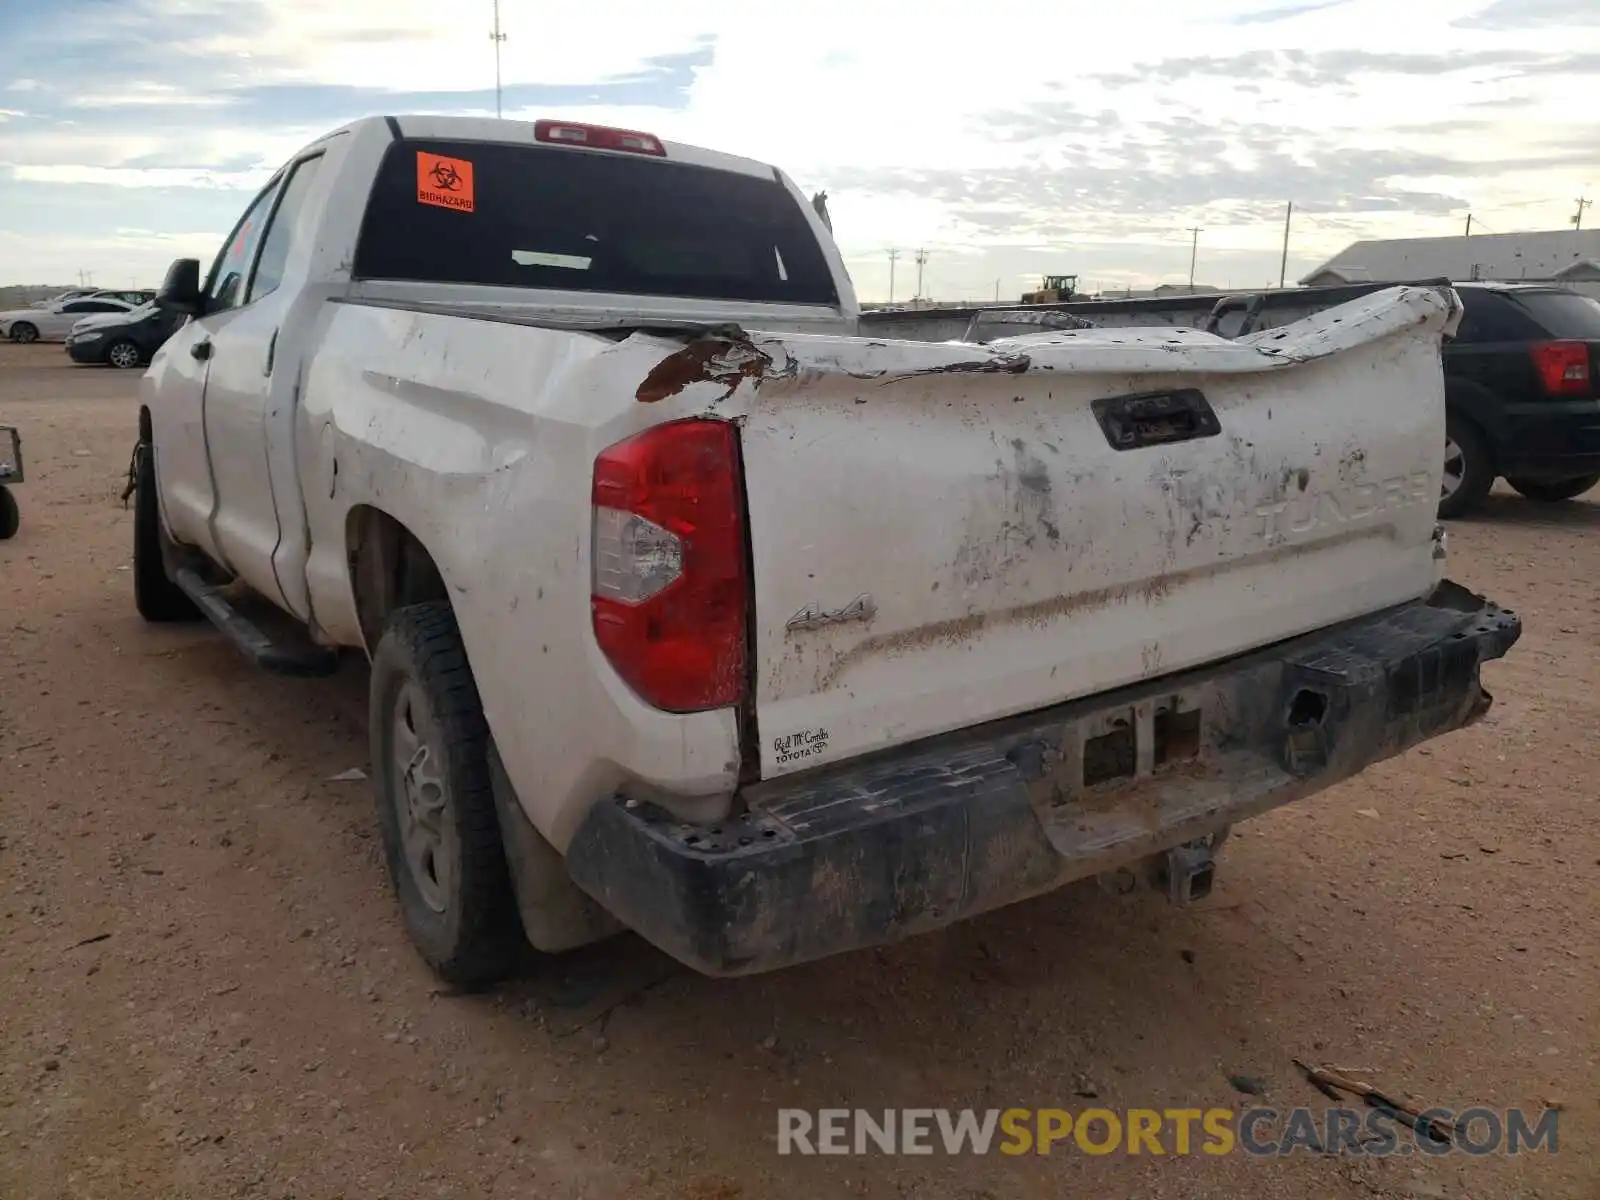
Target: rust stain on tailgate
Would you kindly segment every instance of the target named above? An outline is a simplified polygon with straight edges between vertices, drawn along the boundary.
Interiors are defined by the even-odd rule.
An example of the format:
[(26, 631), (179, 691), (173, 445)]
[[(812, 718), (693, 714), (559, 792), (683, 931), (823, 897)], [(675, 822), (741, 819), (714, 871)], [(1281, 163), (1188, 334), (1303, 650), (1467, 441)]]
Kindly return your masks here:
[(816, 687), (818, 691), (828, 690), (852, 665), (879, 655), (892, 655), (939, 644), (960, 645), (989, 627), (1016, 623), (1047, 622), (1086, 608), (1127, 601), (1137, 595), (1142, 597), (1149, 583), (1122, 585), (1060, 596), (998, 612), (982, 612), (905, 630), (871, 636), (835, 656), (820, 672)]
[[(1225, 563), (1202, 565), (1149, 578), (1051, 597), (1005, 609), (976, 613), (907, 629), (871, 635), (845, 649), (831, 651), (831, 658), (819, 665), (815, 687), (818, 692), (829, 690), (852, 666), (878, 656), (891, 656), (937, 645), (959, 646), (989, 629), (1016, 624), (1046, 624), (1087, 609), (1132, 603), (1160, 605), (1188, 583), (1258, 561), (1291, 559), (1314, 548), (1302, 545), (1269, 546)], [(1316, 544), (1321, 548), (1378, 535), (1370, 528), (1346, 529)]]

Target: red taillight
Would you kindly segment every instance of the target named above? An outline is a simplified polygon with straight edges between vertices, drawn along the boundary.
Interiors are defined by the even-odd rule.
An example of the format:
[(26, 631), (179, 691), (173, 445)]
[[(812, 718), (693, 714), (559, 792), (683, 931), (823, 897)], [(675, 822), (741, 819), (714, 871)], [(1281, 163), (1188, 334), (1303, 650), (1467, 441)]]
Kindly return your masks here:
[(1587, 343), (1574, 341), (1552, 341), (1533, 344), (1531, 350), (1532, 359), (1545, 391), (1552, 395), (1588, 395), (1590, 391), (1590, 351)]
[(725, 421), (690, 419), (660, 425), (607, 448), (596, 458), (592, 494), (592, 622), (598, 644), (620, 676), (649, 704), (668, 711), (689, 712), (736, 705), (745, 697), (748, 590), (743, 499), (735, 426)]
[(548, 120), (540, 120), (535, 123), (535, 140), (542, 142), (616, 151), (623, 151), (665, 157), (666, 151), (660, 140), (651, 134), (622, 129)]

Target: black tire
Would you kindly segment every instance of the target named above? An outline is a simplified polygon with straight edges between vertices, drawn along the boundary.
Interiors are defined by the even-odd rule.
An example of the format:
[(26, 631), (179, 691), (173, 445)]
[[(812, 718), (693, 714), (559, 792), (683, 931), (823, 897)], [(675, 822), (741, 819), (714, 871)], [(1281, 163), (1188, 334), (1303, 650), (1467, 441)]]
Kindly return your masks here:
[(1582, 495), (1600, 483), (1600, 474), (1590, 474), (1562, 480), (1531, 480), (1508, 477), (1507, 482), (1521, 495), (1530, 500), (1543, 503), (1556, 503), (1570, 500)]
[[(489, 763), (489, 732), (454, 614), (446, 602), (408, 606), (391, 614), (372, 660), (369, 708), (370, 765), (386, 862), (408, 934), (417, 950), (439, 977), (453, 984), (482, 987), (499, 981), (515, 970), (524, 941), (495, 809)], [(409, 736), (418, 745), (407, 767), (399, 764), (397, 750)], [(436, 805), (437, 835), (414, 814)], [(432, 838), (435, 849), (416, 849)], [(436, 790), (436, 802), (427, 795), (430, 786)]]
[(152, 446), (142, 440), (135, 450), (134, 475), (134, 540), (132, 568), (136, 606), (141, 616), (150, 623), (167, 623), (196, 620), (202, 615), (193, 602), (167, 575), (162, 550), (164, 535), (160, 524)]
[[(1443, 519), (1455, 519), (1469, 514), (1479, 508), (1491, 489), (1496, 477), (1495, 468), (1480, 430), (1469, 420), (1452, 413), (1447, 416), (1447, 447), (1452, 444), (1459, 450), (1459, 481), (1452, 492), (1442, 492), (1437, 514)], [(1452, 469), (1452, 462), (1447, 458), (1445, 469), (1448, 476)]]
[(15, 497), (8, 487), (0, 484), (0, 540), (8, 540), (16, 535), (20, 527), (20, 510)]
[(9, 335), (12, 342), (22, 344), (28, 344), (38, 341), (39, 335), (37, 327), (28, 321), (17, 321), (11, 327)]
[(137, 344), (130, 339), (123, 338), (112, 342), (106, 349), (103, 360), (113, 368), (124, 369), (132, 369), (145, 365), (143, 352)]

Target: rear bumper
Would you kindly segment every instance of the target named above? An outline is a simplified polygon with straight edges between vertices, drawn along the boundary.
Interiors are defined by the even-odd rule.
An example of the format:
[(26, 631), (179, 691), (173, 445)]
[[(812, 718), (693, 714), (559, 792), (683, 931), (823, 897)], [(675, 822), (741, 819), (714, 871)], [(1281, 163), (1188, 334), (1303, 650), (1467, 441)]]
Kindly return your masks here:
[(1504, 440), (1497, 454), (1500, 473), (1515, 476), (1566, 478), (1600, 472), (1600, 401), (1546, 401), (1506, 406)]
[(747, 812), (713, 827), (684, 825), (653, 805), (618, 798), (594, 807), (567, 849), (571, 877), (625, 924), (686, 964), (713, 976), (755, 973), (925, 931), (1132, 863), (1320, 790), (1416, 744), (1475, 721), (1491, 704), (1478, 679), (1481, 663), (1503, 656), (1521, 635), (1520, 619), (1447, 581), (1430, 598), (1207, 668), (915, 744), (871, 758), (752, 786), (742, 793)]

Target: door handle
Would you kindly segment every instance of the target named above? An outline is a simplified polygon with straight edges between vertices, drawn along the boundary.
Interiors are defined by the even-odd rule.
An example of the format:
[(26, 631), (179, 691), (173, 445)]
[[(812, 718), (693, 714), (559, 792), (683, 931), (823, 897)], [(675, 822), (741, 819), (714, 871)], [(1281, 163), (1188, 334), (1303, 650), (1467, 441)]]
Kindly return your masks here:
[(190, 351), (193, 358), (202, 361), (208, 360), (212, 354), (212, 343), (208, 338), (192, 343)]

